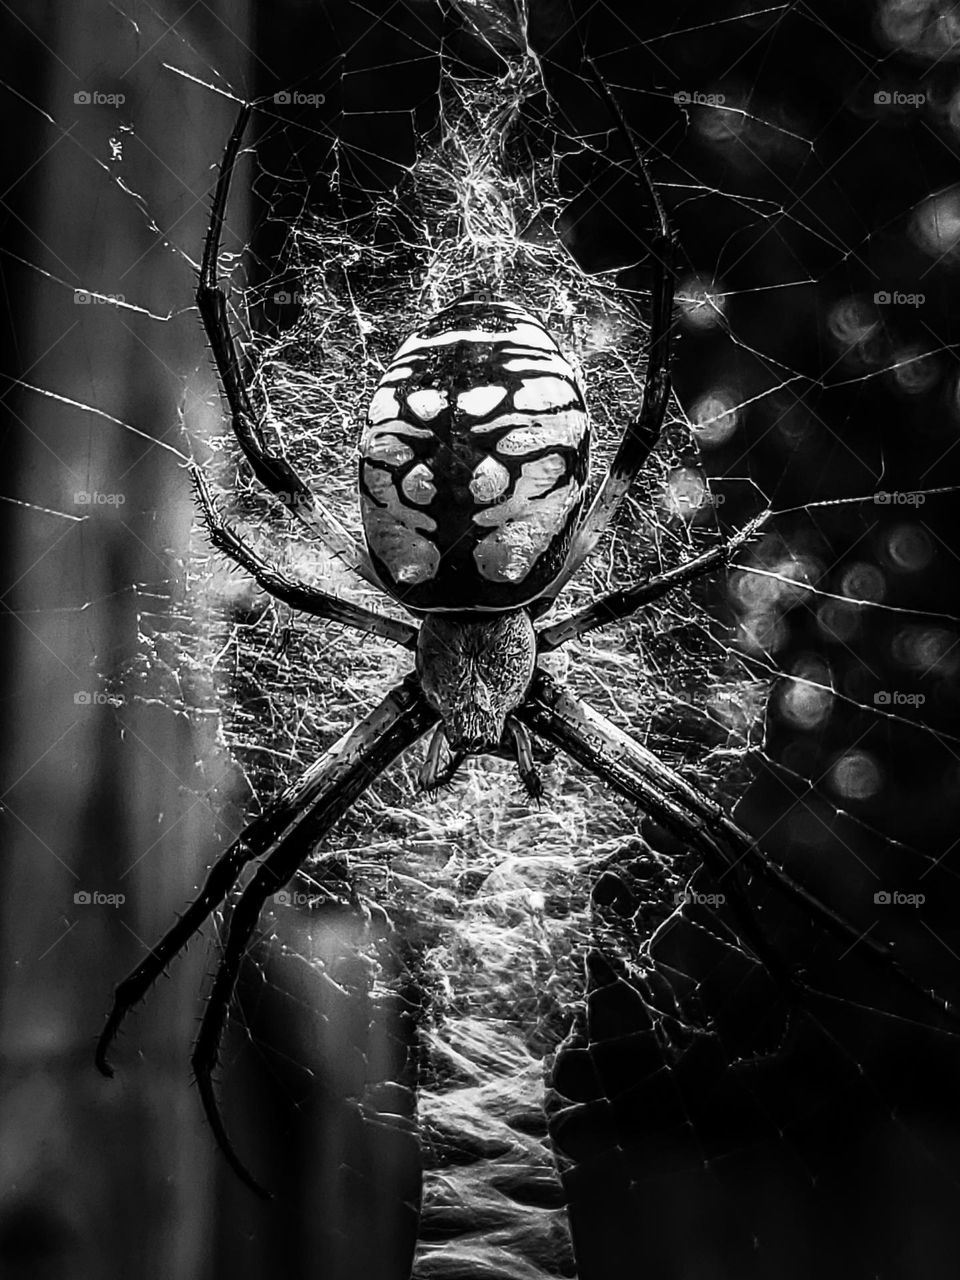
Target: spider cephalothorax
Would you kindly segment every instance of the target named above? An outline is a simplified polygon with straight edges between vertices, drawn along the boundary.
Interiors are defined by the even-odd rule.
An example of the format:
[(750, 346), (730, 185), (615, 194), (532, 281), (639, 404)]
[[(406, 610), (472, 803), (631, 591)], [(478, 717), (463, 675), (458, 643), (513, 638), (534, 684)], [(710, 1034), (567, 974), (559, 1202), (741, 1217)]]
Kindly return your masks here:
[[(119, 988), (96, 1054), (101, 1071), (112, 1074), (105, 1055), (124, 1017), (232, 890), (251, 861), (259, 864), (236, 903), (192, 1059), (202, 1102), (218, 1142), (240, 1177), (261, 1191), (233, 1150), (217, 1106), (212, 1077), (240, 966), (266, 901), (292, 878), (368, 785), (430, 730), (435, 729), (421, 776), (428, 787), (450, 779), (465, 755), (512, 749), (530, 795), (541, 795), (533, 763), (533, 738), (565, 751), (697, 852), (712, 877), (723, 884), (747, 941), (773, 972), (799, 990), (764, 934), (741, 884), (741, 870), (755, 873), (804, 906), (838, 935), (883, 961), (889, 973), (918, 988), (895, 967), (889, 949), (856, 929), (778, 867), (711, 797), (536, 666), (536, 656), (635, 612), (724, 562), (752, 535), (766, 515), (681, 566), (604, 596), (586, 608), (536, 631), (534, 624), (590, 555), (658, 440), (667, 407), (674, 279), (672, 239), (664, 210), (619, 108), (598, 76), (598, 91), (609, 105), (655, 217), (649, 351), (641, 406), (628, 420), (608, 473), (583, 512), (590, 432), (582, 393), (572, 368), (538, 318), (516, 304), (468, 294), (430, 318), (400, 348), (375, 394), (361, 442), (360, 500), (368, 553), (332, 522), (280, 450), (270, 446), (244, 379), (245, 365), (229, 327), (225, 295), (217, 283), (218, 255), (229, 184), (251, 108), (244, 106), (223, 156), (196, 298), (225, 392), (236, 438), (258, 479), (349, 566), (408, 610), (411, 622), (390, 618), (290, 577), (258, 555), (215, 509), (201, 471), (193, 472), (211, 540), (273, 596), (304, 612), (396, 643), (416, 653), (415, 670), (256, 817), (213, 866), (198, 897)], [(439, 765), (444, 737), (453, 753), (448, 766)]]
[[(457, 764), (465, 755), (494, 752), (502, 745), (510, 714), (522, 703), (532, 679), (536, 657), (536, 633), (526, 609), (483, 617), (436, 614), (426, 617), (418, 636), (416, 668), (424, 695), (441, 717), (421, 778), (427, 790), (453, 774), (455, 763), (442, 775), (439, 769), (439, 753), (444, 737)], [(516, 744), (521, 773), (529, 789), (539, 793), (523, 754), (525, 746), (514, 722), (510, 720), (511, 732)]]

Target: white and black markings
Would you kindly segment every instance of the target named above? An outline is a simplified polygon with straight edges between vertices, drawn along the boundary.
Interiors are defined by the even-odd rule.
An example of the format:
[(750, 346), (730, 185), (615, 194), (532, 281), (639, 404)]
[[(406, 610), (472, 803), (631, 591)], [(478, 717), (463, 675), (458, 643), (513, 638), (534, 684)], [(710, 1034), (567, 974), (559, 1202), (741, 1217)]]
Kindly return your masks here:
[(427, 320), (421, 332), (403, 342), (373, 397), (360, 444), (360, 499), (365, 536), (375, 569), (386, 591), (415, 611), (487, 611), (517, 608), (541, 596), (561, 571), (582, 503), (589, 467), (589, 423), (582, 390), (571, 367), (542, 323), (517, 304), (462, 299)]

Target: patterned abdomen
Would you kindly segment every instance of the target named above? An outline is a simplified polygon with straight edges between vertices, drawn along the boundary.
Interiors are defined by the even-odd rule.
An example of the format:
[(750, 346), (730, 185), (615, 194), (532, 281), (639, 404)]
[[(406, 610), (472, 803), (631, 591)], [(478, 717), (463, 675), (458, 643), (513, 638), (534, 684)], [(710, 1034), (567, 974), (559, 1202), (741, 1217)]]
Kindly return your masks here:
[(542, 324), (518, 305), (463, 299), (430, 318), (420, 332), (402, 344), (373, 398), (361, 442), (360, 499), (364, 529), (373, 564), (386, 591), (413, 610), (503, 610), (521, 606), (543, 594), (561, 570), (580, 509), (588, 473), (589, 425), (582, 391), (571, 368)]

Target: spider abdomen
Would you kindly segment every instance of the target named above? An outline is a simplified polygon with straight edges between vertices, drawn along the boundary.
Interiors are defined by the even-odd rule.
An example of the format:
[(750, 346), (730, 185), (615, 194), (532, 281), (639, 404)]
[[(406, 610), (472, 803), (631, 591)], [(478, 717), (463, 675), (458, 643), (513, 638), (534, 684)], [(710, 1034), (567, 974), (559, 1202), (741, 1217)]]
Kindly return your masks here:
[(541, 596), (561, 571), (582, 503), (589, 463), (589, 424), (583, 394), (574, 371), (540, 321), (516, 304), (463, 298), (429, 319), (398, 351), (373, 397), (360, 447), (360, 500), (365, 534), (374, 567), (386, 591), (412, 609), (430, 611), (505, 610), (519, 607)]

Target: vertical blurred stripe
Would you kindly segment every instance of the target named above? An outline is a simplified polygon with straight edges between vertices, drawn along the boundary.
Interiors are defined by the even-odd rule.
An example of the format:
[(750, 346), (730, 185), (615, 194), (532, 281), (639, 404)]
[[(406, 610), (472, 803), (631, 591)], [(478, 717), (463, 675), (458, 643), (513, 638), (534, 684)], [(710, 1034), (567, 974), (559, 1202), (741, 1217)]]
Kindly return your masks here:
[[(173, 456), (94, 415), (24, 391), (11, 397), (20, 474), (5, 473), (3, 492), (87, 520), (83, 523), (20, 509), (6, 553), (5, 737), (2, 890), (0, 894), (0, 1275), (85, 1280), (206, 1276), (214, 1156), (189, 1081), (188, 1057), (204, 959), (202, 945), (176, 966), (117, 1046), (117, 1079), (101, 1080), (92, 1068), (92, 1048), (115, 982), (135, 963), (189, 896), (213, 849), (214, 815), (201, 798), (209, 784), (187, 725), (162, 708), (96, 705), (109, 678), (138, 650), (137, 599), (130, 586), (175, 578), (175, 559), (186, 547), (191, 517), (186, 484)], [(249, 63), (246, 4), (136, 6), (132, 18), (99, 0), (66, 6), (15, 5), (4, 21), (34, 53), (40, 79), (12, 75), (15, 88), (55, 120), (27, 111), (29, 172), (10, 174), (9, 184), (31, 183), (33, 212), (20, 252), (64, 284), (21, 271), (15, 299), (23, 379), (105, 412), (181, 447), (177, 410), (183, 407), (197, 430), (201, 405), (217, 395), (196, 316), (190, 310), (165, 323), (102, 304), (74, 302), (75, 288), (116, 294), (159, 315), (191, 307), (194, 279), (189, 263), (165, 246), (114, 176), (142, 195), (151, 216), (187, 254), (197, 255), (207, 219), (212, 171), (233, 114), (232, 104), (159, 67), (166, 60), (209, 80), (212, 66), (242, 88)], [(76, 893), (125, 894), (120, 906), (75, 901)], [(75, 94), (124, 94), (123, 104), (76, 101)]]

